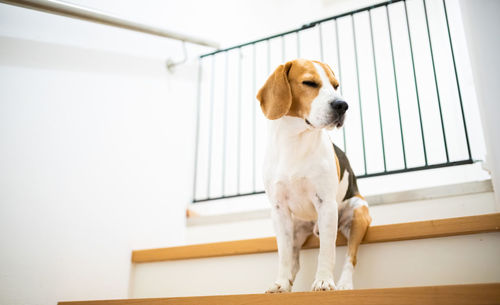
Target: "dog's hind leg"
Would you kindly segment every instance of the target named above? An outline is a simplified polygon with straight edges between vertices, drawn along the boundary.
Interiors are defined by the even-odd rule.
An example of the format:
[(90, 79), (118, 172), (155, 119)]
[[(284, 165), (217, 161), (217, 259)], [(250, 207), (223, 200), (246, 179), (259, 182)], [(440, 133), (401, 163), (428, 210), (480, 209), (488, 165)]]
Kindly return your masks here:
[(342, 272), (337, 287), (340, 290), (353, 289), (353, 275), (354, 267), (357, 262), (357, 254), (358, 248), (365, 235), (368, 228), (371, 222), (371, 218), (369, 214), (368, 206), (364, 200), (358, 197), (353, 197), (345, 208), (346, 209), (352, 208), (352, 210), (343, 211), (339, 223), (340, 223), (339, 227), (341, 231), (348, 239), (348, 249), (346, 258)]

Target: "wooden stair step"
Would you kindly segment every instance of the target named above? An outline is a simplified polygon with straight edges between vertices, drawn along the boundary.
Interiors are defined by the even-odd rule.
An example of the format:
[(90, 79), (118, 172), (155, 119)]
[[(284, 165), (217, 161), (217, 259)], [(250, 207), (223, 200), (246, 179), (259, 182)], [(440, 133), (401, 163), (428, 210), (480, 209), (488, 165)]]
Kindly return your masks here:
[(58, 305), (167, 305), (171, 304), (182, 305), (221, 305), (228, 304), (235, 305), (251, 304), (264, 305), (268, 304), (279, 305), (297, 305), (302, 304), (306, 305), (315, 304), (357, 305), (361, 304), (368, 305), (393, 304), (404, 305), (422, 304), (431, 305), (450, 305), (473, 304), (479, 305), (494, 304), (500, 304), (500, 282), (491, 284), (456, 285), (438, 286), (394, 288), (352, 290), (325, 292), (301, 292), (278, 294), (223, 295), (219, 296), (184, 297), (140, 299), (114, 300), (93, 301), (59, 302)]
[[(362, 243), (374, 243), (409, 240), (472, 234), (500, 231), (500, 212), (490, 214), (442, 219), (373, 226), (369, 227), (366, 235)], [(135, 250), (132, 254), (132, 262), (137, 263), (210, 257), (234, 255), (249, 254), (272, 252), (277, 251), (276, 241), (275, 237), (268, 237), (255, 239), (221, 242), (144, 250)], [(305, 242), (303, 249), (319, 248), (319, 241), (317, 237), (313, 235)], [(338, 234), (337, 246), (341, 246), (346, 245), (346, 240), (342, 234)]]

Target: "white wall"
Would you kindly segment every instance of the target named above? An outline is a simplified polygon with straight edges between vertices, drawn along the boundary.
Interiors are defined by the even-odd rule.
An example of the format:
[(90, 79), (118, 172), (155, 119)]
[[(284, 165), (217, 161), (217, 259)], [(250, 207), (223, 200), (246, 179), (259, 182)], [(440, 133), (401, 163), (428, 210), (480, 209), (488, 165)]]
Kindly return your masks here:
[(494, 0), (472, 1), (467, 1), (461, 0), (461, 6), (465, 31), (468, 44), (475, 83), (482, 119), (483, 128), (485, 132), (487, 151), (487, 165), (492, 173), (492, 179), (496, 194), (497, 209), (500, 210), (500, 145), (499, 138), (500, 122), (497, 117), (500, 113), (500, 94), (498, 89), (500, 64), (498, 55), (500, 52), (500, 21), (497, 16), (500, 11), (500, 2)]
[[(180, 166), (189, 166), (192, 159), (183, 152), (190, 150), (190, 142), (183, 141), (179, 134), (167, 132), (185, 123), (180, 117), (172, 117), (172, 106), (169, 101), (173, 94), (168, 92), (170, 86), (186, 86), (163, 77), (154, 78), (100, 74), (78, 71), (63, 71), (3, 66), (0, 70), (0, 91), (9, 93), (0, 105), (0, 159), (0, 198), (1, 288), (1, 304), (50, 304), (63, 299), (76, 299), (126, 297), (131, 249), (152, 247), (182, 242), (184, 206), (189, 189), (183, 187), (173, 190), (172, 185), (187, 185), (189, 176), (171, 174)], [(176, 111), (189, 111), (192, 105), (186, 103), (177, 107)]]
[(191, 142), (195, 92), (193, 84), (197, 68), (189, 64), (171, 76), (164, 67), (165, 58), (178, 50), (171, 43), (149, 36), (1, 5), (0, 12), (0, 304), (53, 304), (62, 300), (126, 298), (128, 294), (131, 250), (182, 243), (184, 239), (184, 210), (191, 192), (192, 140)]

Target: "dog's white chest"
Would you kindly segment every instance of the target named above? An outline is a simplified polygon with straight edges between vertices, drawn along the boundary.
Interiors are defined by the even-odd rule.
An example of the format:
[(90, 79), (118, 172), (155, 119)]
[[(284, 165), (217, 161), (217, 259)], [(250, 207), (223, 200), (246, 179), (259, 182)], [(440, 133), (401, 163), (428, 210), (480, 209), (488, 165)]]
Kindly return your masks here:
[(295, 217), (303, 220), (312, 221), (317, 219), (317, 212), (315, 206), (317, 200), (316, 189), (313, 182), (309, 179), (305, 177), (292, 177), (289, 179), (284, 179), (275, 183), (269, 187), (273, 196), (280, 207), (289, 209)]
[[(312, 134), (295, 137), (287, 137), (286, 133), (290, 128), (279, 130), (279, 136), (271, 137), (264, 166), (264, 182), (266, 191), (272, 202), (280, 207), (289, 209), (295, 217), (308, 221), (317, 220), (317, 206), (324, 201), (334, 201), (337, 188), (336, 164), (332, 145), (327, 135), (322, 133)], [(293, 120), (286, 117), (283, 123)], [(278, 130), (271, 129), (271, 134)]]

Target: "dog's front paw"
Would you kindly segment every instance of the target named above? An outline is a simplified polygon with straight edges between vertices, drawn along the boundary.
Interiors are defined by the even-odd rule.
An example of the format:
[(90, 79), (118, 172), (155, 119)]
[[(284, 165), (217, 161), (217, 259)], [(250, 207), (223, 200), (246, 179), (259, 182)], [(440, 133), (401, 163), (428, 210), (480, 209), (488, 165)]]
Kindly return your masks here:
[(279, 293), (290, 292), (292, 287), (291, 282), (287, 280), (283, 281), (277, 280), (267, 291), (266, 289), (266, 293)]
[(348, 280), (343, 281), (341, 278), (341, 281), (340, 279), (336, 288), (338, 290), (351, 290), (353, 289), (353, 285), (352, 281), (346, 281)]
[(335, 284), (333, 279), (317, 279), (313, 282), (312, 286), (312, 290), (315, 291), (327, 291), (334, 290), (336, 289)]

